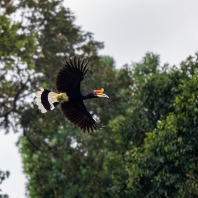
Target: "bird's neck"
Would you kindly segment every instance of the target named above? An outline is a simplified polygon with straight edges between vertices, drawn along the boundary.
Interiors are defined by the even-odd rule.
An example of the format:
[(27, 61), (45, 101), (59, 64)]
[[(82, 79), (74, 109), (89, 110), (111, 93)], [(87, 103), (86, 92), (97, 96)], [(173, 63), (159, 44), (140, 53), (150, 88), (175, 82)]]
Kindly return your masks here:
[(85, 100), (95, 98), (97, 97), (92, 94), (87, 94), (86, 96), (82, 96), (82, 99)]

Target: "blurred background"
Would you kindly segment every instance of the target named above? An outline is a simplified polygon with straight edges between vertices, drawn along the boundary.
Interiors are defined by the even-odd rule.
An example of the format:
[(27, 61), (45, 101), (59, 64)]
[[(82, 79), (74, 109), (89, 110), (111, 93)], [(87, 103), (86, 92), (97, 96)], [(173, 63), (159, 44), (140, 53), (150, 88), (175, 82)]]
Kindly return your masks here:
[[(197, 10), (198, 2), (194, 0), (184, 1), (160, 1), (98, 0), (42, 0), (38, 1), (30, 0), (13, 1), (9, 0), (1, 0), (0, 5), (0, 131), (0, 181), (3, 181), (0, 187), (2, 195), (7, 194), (12, 198), (21, 197), (118, 197), (198, 197), (197, 142), (197, 102), (196, 97), (198, 93), (197, 80), (197, 65), (198, 28), (197, 24), (198, 14)], [(55, 84), (56, 74), (63, 65), (66, 58), (76, 54), (86, 56), (89, 61), (89, 71), (81, 86), (82, 93), (86, 94), (92, 90), (103, 87), (110, 100), (86, 101), (86, 105), (92, 113), (97, 115), (106, 126), (104, 130), (93, 134), (84, 134), (64, 118), (58, 108), (42, 116), (33, 101), (36, 91), (41, 87), (55, 91)]]

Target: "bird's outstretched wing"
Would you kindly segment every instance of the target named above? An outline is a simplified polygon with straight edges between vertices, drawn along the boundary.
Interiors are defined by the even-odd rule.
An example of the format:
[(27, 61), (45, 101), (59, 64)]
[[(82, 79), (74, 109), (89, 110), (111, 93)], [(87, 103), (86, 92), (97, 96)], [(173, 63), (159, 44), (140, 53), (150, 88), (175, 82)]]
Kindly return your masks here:
[(63, 113), (68, 119), (69, 121), (73, 123), (77, 126), (83, 130), (83, 132), (92, 132), (95, 130), (99, 130), (103, 128), (103, 126), (99, 123), (94, 120), (91, 115), (87, 110), (83, 102), (84, 101), (68, 101), (70, 102), (61, 103), (61, 109)]
[(59, 92), (67, 92), (80, 91), (80, 83), (83, 79), (88, 69), (87, 65), (88, 61), (83, 58), (82, 60), (80, 57), (72, 57), (67, 60), (66, 59), (65, 66), (61, 68), (57, 76), (56, 83), (56, 87)]

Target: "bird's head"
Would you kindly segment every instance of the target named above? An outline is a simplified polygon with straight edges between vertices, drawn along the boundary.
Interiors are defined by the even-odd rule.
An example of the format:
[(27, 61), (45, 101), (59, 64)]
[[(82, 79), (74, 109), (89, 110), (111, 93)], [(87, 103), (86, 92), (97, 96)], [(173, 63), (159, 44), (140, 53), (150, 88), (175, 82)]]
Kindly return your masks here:
[(106, 94), (102, 93), (104, 92), (104, 89), (102, 88), (99, 90), (93, 90), (93, 92), (88, 94), (89, 95), (84, 96), (84, 99), (99, 98), (103, 98), (101, 97), (105, 98), (109, 98)]

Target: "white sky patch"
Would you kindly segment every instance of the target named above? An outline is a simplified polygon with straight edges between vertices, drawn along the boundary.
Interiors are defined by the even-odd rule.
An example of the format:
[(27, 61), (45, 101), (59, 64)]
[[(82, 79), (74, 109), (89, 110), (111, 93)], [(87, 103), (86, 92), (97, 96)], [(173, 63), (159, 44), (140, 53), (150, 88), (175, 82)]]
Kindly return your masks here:
[(76, 140), (76, 138), (75, 140), (72, 136), (71, 139), (70, 148), (71, 146), (74, 150), (76, 148), (78, 144)]
[(26, 179), (24, 173), (23, 175), (22, 160), (21, 156), (19, 153), (19, 149), (16, 145), (17, 140), (18, 141), (20, 134), (15, 134), (12, 132), (8, 133), (10, 134), (5, 135), (3, 130), (1, 130), (0, 133), (0, 160), (1, 158), (0, 165), (0, 169), (3, 171), (7, 171), (11, 172), (9, 178), (5, 179), (1, 185), (0, 184), (0, 188), (2, 191), (0, 194), (8, 194), (10, 198), (25, 198), (25, 187)]
[(181, 61), (186, 59), (189, 55), (193, 55), (198, 49), (198, 29), (197, 22), (198, 14), (197, 9), (198, 5), (198, 1), (194, 0), (184, 1), (179, 0), (173, 1), (169, 0), (165, 1), (153, 0), (148, 1), (144, 0), (139, 1), (135, 0), (87, 0), (65, 0), (64, 5), (70, 8), (76, 18), (76, 24), (81, 26), (82, 30), (89, 31), (94, 33), (94, 38), (98, 41), (103, 41), (106, 47), (99, 53), (103, 55), (110, 55), (115, 59), (117, 67), (121, 67), (126, 63), (139, 62), (146, 52), (150, 51), (159, 54), (161, 58), (161, 63), (179, 64)]

